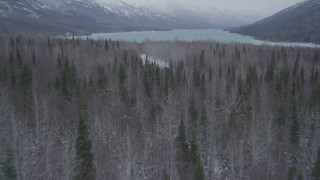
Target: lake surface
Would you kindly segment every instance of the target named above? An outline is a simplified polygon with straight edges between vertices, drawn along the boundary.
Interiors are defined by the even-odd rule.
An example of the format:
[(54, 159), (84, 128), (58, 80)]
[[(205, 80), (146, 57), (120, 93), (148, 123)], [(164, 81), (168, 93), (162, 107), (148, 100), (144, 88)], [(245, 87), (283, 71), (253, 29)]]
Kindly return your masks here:
[(107, 33), (101, 33), (93, 34), (89, 36), (78, 36), (74, 38), (79, 38), (84, 39), (88, 38), (96, 40), (101, 40), (110, 39), (120, 41), (138, 42), (149, 41), (173, 41), (177, 40), (182, 41), (214, 41), (224, 43), (230, 43), (234, 42), (239, 43), (244, 43), (260, 45), (265, 44), (269, 45), (288, 46), (314, 47), (320, 47), (320, 45), (311, 44), (305, 43), (297, 43), (275, 42), (270, 42), (257, 40), (252, 37), (240, 35), (241, 34), (232, 33), (219, 29), (207, 29), (203, 30), (183, 30), (161, 31), (139, 31), (129, 32)]

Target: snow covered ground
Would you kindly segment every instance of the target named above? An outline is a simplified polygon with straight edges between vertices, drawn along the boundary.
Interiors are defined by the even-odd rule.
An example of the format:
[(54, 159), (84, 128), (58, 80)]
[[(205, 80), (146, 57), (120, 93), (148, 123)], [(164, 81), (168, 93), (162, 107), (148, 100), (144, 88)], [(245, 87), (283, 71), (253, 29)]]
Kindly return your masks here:
[(169, 64), (165, 62), (167, 61), (160, 59), (156, 57), (149, 56), (146, 54), (141, 54), (140, 57), (142, 60), (143, 64), (149, 63), (153, 63), (157, 65), (161, 68), (164, 68), (169, 67)]

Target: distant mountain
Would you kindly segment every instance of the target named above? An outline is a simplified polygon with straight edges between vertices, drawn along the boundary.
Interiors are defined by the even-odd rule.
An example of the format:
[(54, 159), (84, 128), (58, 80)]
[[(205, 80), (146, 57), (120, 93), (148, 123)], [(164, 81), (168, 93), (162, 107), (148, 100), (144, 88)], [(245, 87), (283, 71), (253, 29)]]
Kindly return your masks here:
[(320, 0), (309, 0), (297, 4), (293, 6), (283, 10), (276, 14), (272, 16), (250, 25), (238, 28), (234, 28), (229, 31), (233, 32), (240, 33), (240, 34), (253, 36), (258, 39), (276, 41), (304, 42), (320, 43)]
[(163, 6), (141, 5), (136, 5), (134, 2), (118, 0), (24, 0), (0, 0), (0, 32), (8, 33), (17, 32), (23, 32), (68, 33), (79, 34), (98, 32), (124, 31), (141, 30), (158, 30), (201, 28), (227, 28), (236, 25), (243, 25), (251, 23), (255, 18), (252, 16), (242, 16), (236, 13), (227, 12), (216, 9), (201, 9), (193, 7), (188, 7), (180, 4), (164, 3)]

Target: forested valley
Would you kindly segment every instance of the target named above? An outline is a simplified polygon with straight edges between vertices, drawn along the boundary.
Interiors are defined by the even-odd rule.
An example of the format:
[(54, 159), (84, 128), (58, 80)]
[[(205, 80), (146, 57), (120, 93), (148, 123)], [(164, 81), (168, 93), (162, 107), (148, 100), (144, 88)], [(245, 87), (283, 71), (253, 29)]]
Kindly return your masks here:
[[(320, 48), (290, 47), (209, 42), (151, 42), (135, 43), (106, 40), (100, 41), (43, 37), (13, 36), (0, 36), (0, 179), (39, 180), (45, 179), (52, 180), (73, 179), (82, 180), (130, 180), (157, 179), (161, 180), (178, 179), (184, 180), (239, 179), (320, 179)], [(156, 57), (160, 61), (150, 61)]]

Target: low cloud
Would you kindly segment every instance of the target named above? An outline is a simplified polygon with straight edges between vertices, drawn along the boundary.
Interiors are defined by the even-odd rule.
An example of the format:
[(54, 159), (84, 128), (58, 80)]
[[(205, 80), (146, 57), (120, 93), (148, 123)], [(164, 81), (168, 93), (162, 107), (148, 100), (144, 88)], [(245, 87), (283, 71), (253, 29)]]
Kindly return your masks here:
[(153, 1), (147, 0), (123, 0), (123, 1), (140, 5), (143, 4), (155, 4), (157, 5), (166, 3), (170, 3), (174, 4), (176, 3), (193, 6), (204, 7), (215, 7), (227, 10), (234, 11), (253, 11), (258, 12), (262, 14), (272, 14), (277, 12), (283, 9), (291, 6), (304, 0), (196, 0), (198, 1), (192, 0), (151, 0)]

